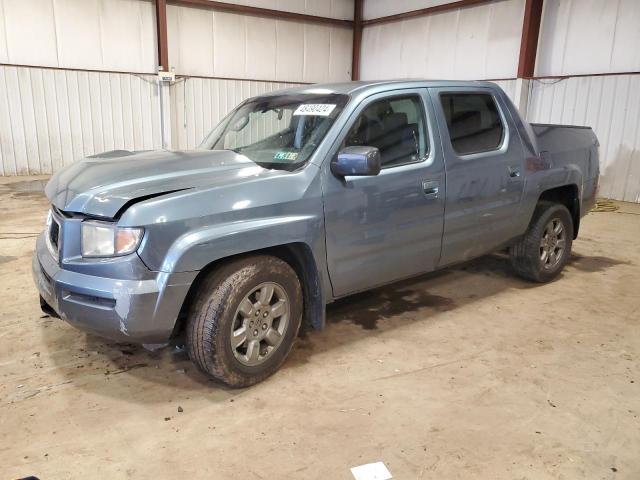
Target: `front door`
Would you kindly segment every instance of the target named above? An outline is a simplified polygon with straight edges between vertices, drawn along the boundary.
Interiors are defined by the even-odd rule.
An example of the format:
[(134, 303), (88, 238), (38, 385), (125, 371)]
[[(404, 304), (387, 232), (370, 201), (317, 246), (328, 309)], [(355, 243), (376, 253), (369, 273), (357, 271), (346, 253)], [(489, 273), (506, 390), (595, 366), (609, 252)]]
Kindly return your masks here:
[(331, 173), (329, 160), (323, 163), (323, 182), (328, 268), (335, 298), (434, 269), (440, 257), (445, 193), (444, 165), (440, 145), (434, 143), (439, 135), (434, 135), (431, 102), (425, 89), (411, 89), (375, 95), (365, 100), (353, 114), (343, 131), (332, 154), (347, 146), (362, 145), (377, 147), (381, 152), (382, 170), (378, 176), (337, 178)]

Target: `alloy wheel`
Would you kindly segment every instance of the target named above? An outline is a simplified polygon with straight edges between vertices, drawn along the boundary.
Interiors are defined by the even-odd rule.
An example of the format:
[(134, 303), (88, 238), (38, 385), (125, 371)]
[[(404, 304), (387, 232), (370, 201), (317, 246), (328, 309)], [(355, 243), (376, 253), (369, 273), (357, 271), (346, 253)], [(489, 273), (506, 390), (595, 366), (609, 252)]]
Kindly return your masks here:
[(232, 323), (231, 340), (231, 347), (235, 357), (242, 364), (248, 366), (258, 366), (268, 359), (282, 342), (289, 322), (290, 312), (290, 306), (288, 297), (283, 287), (273, 282), (265, 282), (252, 289), (250, 293), (245, 296), (238, 306)]
[(563, 257), (566, 246), (566, 234), (563, 222), (557, 218), (552, 218), (544, 228), (540, 244), (540, 260), (544, 269), (548, 270), (552, 270), (559, 264)]

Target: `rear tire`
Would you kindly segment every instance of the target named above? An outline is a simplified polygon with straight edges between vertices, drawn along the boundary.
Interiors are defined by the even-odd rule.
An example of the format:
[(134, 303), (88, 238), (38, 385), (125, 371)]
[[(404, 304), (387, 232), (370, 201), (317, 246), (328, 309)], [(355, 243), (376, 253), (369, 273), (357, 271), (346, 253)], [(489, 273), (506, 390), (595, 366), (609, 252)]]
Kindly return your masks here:
[(573, 223), (571, 215), (564, 205), (546, 201), (540, 201), (536, 208), (526, 233), (519, 241), (510, 248), (510, 255), (512, 266), (518, 275), (528, 280), (543, 283), (553, 280), (562, 270), (570, 257), (573, 237)]
[(278, 370), (291, 350), (300, 328), (303, 306), (301, 286), (295, 271), (285, 262), (274, 256), (258, 255), (233, 261), (210, 274), (202, 283), (188, 318), (186, 332), (186, 347), (192, 361), (203, 371), (214, 378), (236, 388), (247, 387), (263, 380)]

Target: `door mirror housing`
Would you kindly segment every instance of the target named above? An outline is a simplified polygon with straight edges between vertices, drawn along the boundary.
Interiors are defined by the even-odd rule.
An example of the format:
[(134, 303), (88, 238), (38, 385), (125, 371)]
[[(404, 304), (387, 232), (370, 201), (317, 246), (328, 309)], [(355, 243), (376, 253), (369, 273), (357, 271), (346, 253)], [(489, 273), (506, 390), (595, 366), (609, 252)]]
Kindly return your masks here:
[(381, 169), (381, 156), (378, 148), (367, 146), (351, 146), (343, 149), (338, 154), (331, 162), (331, 170), (334, 175), (342, 177), (347, 176), (374, 176), (379, 174)]

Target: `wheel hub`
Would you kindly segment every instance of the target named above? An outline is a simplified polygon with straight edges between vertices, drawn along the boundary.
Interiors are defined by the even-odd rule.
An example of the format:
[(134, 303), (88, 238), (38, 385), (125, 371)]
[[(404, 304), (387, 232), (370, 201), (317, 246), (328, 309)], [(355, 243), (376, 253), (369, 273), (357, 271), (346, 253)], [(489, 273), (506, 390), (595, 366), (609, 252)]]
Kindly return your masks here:
[(247, 366), (256, 366), (265, 361), (278, 347), (281, 343), (289, 321), (289, 300), (283, 287), (273, 282), (267, 282), (257, 286), (244, 297), (236, 311), (231, 333), (231, 345), (234, 355), (238, 361)]
[(562, 259), (565, 251), (565, 231), (564, 226), (561, 220), (556, 218), (551, 220), (544, 228), (540, 244), (540, 258), (543, 268), (548, 269), (552, 269), (556, 267)]
[(252, 334), (255, 339), (261, 342), (266, 336), (267, 331), (271, 327), (273, 322), (273, 318), (271, 314), (271, 306), (268, 306), (256, 311), (255, 320), (251, 320), (245, 319), (243, 321), (245, 324), (248, 320), (249, 325), (249, 329), (252, 330)]

